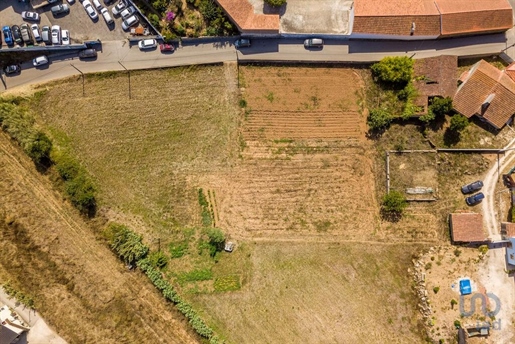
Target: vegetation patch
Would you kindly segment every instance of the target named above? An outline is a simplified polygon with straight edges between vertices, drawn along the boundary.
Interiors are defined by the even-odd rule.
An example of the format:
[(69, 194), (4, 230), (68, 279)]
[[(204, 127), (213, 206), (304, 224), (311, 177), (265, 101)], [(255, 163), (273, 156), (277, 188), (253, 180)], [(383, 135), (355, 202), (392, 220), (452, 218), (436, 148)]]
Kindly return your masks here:
[(214, 282), (214, 290), (218, 292), (234, 291), (239, 290), (241, 289), (240, 276), (236, 275), (226, 275), (228, 276), (224, 276), (216, 278)]
[(214, 279), (213, 278), (213, 274), (210, 269), (198, 269), (187, 272), (183, 272), (178, 274), (177, 279), (180, 284), (182, 284), (188, 282), (205, 281)]

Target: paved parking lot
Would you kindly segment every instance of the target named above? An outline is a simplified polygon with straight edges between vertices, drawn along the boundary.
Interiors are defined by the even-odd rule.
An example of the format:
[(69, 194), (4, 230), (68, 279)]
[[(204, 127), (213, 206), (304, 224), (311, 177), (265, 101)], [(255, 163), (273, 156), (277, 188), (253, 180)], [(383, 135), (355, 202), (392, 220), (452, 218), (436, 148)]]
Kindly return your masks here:
[[(121, 27), (122, 19), (112, 15), (111, 9), (116, 3), (115, 1), (107, 7), (115, 23), (109, 28), (99, 12), (99, 17), (96, 21), (92, 21), (86, 12), (80, 1), (76, 0), (71, 4), (64, 1), (71, 8), (68, 14), (55, 17), (50, 11), (51, 5), (45, 6), (34, 11), (30, 4), (16, 0), (5, 0), (0, 2), (0, 26), (8, 25), (11, 26), (15, 24), (19, 26), (24, 22), (21, 16), (21, 11), (33, 11), (39, 13), (41, 18), (38, 24), (40, 28), (45, 25), (58, 25), (63, 29), (69, 30), (72, 43), (81, 43), (85, 40), (94, 40), (99, 39), (103, 41), (108, 41), (123, 40), (130, 34), (123, 31)], [(24, 21), (29, 25), (34, 22)], [(4, 43), (2, 49), (8, 48)], [(103, 5), (103, 0), (100, 0)]]

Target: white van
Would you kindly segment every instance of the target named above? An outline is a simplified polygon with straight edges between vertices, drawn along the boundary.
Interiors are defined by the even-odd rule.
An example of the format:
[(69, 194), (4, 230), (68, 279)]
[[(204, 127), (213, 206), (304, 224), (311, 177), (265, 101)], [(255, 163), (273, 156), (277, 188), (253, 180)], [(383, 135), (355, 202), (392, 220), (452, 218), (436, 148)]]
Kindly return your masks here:
[(110, 15), (108, 9), (106, 8), (102, 8), (101, 11), (101, 13), (104, 19), (107, 24), (108, 25), (109, 25), (115, 22), (114, 21)]

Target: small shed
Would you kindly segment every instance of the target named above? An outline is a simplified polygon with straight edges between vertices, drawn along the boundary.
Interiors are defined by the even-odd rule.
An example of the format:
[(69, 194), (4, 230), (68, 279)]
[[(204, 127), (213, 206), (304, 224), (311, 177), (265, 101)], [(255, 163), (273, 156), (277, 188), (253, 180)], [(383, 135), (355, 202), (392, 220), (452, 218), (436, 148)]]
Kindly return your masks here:
[(510, 238), (515, 237), (515, 223), (507, 222), (502, 222), (501, 225), (501, 233), (502, 237), (504, 240), (508, 240)]
[(460, 280), (459, 284), (460, 288), (460, 294), (463, 295), (468, 295), (472, 293), (472, 289), (470, 279), (462, 279), (464, 280)]
[(449, 223), (451, 234), (451, 239), (453, 244), (475, 244), (479, 245), (488, 241), (487, 235), (483, 227), (483, 222), (482, 215), (477, 213), (450, 213)]

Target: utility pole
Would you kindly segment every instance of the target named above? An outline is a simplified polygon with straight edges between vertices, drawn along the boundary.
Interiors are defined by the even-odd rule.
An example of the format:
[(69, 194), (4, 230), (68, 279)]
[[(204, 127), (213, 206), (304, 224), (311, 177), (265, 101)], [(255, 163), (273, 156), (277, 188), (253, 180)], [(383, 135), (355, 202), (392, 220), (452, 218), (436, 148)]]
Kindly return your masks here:
[(82, 82), (83, 98), (85, 95), (85, 78), (84, 73), (72, 64), (70, 62), (70, 65), (80, 73), (82, 77)]
[(129, 90), (129, 99), (131, 99), (131, 83), (130, 74), (130, 70), (129, 70), (119, 61), (117, 62), (126, 70), (128, 74)]

